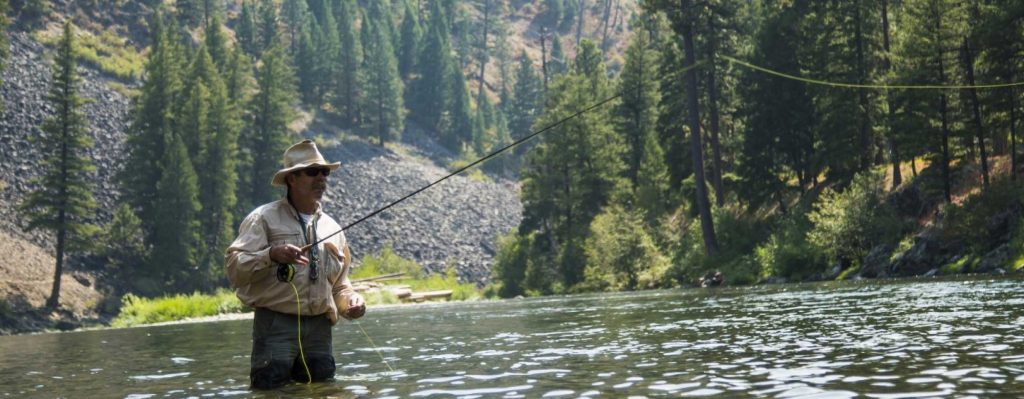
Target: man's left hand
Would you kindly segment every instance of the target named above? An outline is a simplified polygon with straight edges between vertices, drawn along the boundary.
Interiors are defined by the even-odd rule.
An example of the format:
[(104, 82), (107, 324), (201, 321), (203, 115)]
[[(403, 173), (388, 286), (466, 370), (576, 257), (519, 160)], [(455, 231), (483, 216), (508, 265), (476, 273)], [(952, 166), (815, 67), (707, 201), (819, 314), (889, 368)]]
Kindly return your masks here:
[(353, 294), (349, 299), (349, 305), (345, 315), (349, 319), (356, 319), (362, 317), (365, 313), (366, 309), (365, 302), (362, 296), (358, 294)]

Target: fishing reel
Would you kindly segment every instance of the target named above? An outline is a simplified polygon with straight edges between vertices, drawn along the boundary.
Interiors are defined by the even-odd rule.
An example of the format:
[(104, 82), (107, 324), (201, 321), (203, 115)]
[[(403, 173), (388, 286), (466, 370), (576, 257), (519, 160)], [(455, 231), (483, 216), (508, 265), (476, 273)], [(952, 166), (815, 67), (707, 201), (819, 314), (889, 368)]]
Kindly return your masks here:
[[(281, 282), (292, 282), (296, 273), (296, 269), (294, 265), (290, 264), (282, 264), (278, 263), (276, 273), (277, 279)], [(307, 267), (309, 268), (309, 276), (311, 281), (316, 281), (319, 276), (319, 270), (318, 266), (319, 256), (314, 252), (312, 259)]]
[(293, 279), (296, 272), (295, 267), (290, 264), (278, 264), (276, 272), (277, 279), (282, 282), (291, 282)]

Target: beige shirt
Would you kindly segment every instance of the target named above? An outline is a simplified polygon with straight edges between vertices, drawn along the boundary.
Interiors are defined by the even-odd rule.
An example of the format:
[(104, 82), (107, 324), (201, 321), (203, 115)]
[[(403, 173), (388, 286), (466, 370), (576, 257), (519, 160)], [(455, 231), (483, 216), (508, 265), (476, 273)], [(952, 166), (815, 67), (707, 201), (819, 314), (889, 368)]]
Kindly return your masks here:
[[(298, 214), (285, 198), (259, 207), (249, 214), (240, 225), (238, 236), (226, 251), (225, 258), (226, 273), (239, 299), (247, 306), (265, 308), (281, 313), (295, 314), (301, 310), (301, 316), (327, 314), (334, 321), (347, 310), (350, 297), (354, 294), (348, 276), (349, 264), (347, 242), (344, 233), (339, 233), (319, 245), (318, 280), (309, 280), (309, 266), (295, 265), (294, 285), (298, 292), (300, 307), (296, 303), (296, 295), (291, 284), (277, 280), (277, 264), (270, 259), (269, 250), (272, 246), (290, 244), (301, 247), (314, 242), (314, 225), (317, 239), (339, 231), (340, 227), (334, 219), (317, 209), (311, 220), (306, 221), (305, 236)], [(311, 259), (311, 251), (304, 256)]]

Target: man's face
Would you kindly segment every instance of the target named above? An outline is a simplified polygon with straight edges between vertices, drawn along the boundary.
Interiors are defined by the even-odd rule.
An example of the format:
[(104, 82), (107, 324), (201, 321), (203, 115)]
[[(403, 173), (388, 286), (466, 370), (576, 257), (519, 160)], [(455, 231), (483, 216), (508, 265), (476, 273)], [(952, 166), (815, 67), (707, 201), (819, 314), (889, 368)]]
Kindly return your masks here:
[(327, 184), (327, 177), (330, 172), (329, 168), (317, 166), (311, 167), (299, 170), (289, 175), (288, 180), (292, 195), (296, 196), (296, 198), (321, 200), (326, 190)]

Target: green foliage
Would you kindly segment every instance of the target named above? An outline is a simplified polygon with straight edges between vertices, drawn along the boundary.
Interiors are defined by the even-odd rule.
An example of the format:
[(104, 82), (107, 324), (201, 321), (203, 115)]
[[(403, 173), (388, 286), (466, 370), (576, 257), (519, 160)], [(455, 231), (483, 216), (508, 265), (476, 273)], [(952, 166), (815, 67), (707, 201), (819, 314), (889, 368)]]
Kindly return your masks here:
[(720, 250), (716, 255), (710, 256), (706, 255), (701, 228), (698, 220), (688, 221), (674, 256), (673, 266), (669, 273), (675, 280), (684, 285), (694, 284), (698, 278), (710, 272), (719, 271), (725, 276), (727, 283), (741, 285), (755, 282), (760, 272), (760, 268), (752, 254), (755, 248), (766, 236), (763, 223), (750, 215), (744, 214), (738, 205), (713, 208), (712, 213)]
[(591, 232), (585, 243), (586, 260), (585, 277), (579, 288), (585, 291), (617, 291), (666, 287), (672, 284), (666, 273), (669, 268), (669, 259), (661, 253), (650, 234), (646, 230), (641, 215), (636, 211), (630, 211), (620, 206), (613, 205), (606, 208), (604, 212), (595, 217), (590, 227)]
[[(1024, 206), (1021, 199), (1024, 198), (1024, 187), (1018, 182), (1003, 178), (994, 181), (989, 189), (968, 197), (962, 203), (948, 205), (943, 209), (942, 230), (944, 238), (948, 240), (961, 240), (972, 254), (982, 255), (1003, 241), (1002, 236), (1016, 231), (1022, 223), (1019, 215)], [(994, 229), (991, 223), (997, 217), (1006, 218), (1007, 225), (1000, 229)], [(1018, 210), (1014, 218), (1014, 210)]]
[(182, 50), (169, 32), (175, 29), (165, 29), (162, 15), (156, 14), (151, 23), (151, 33), (152, 43), (149, 56), (145, 67), (145, 75), (140, 96), (134, 106), (131, 125), (127, 131), (126, 148), (128, 154), (125, 167), (119, 175), (125, 198), (138, 213), (144, 224), (148, 239), (154, 225), (156, 207), (157, 189), (156, 185), (162, 175), (162, 170), (158, 164), (165, 152), (164, 137), (172, 131), (172, 119), (175, 97), (179, 95), (182, 86), (183, 62)]
[(526, 278), (527, 272), (531, 267), (531, 253), (534, 243), (535, 234), (520, 235), (517, 230), (512, 230), (508, 234), (498, 237), (497, 244), (498, 250), (492, 270), (493, 279), (496, 283), (494, 289), (496, 295), (505, 298), (509, 298), (525, 294), (527, 288), (536, 288), (529, 286)]
[(390, 245), (385, 245), (379, 254), (375, 256), (367, 256), (362, 258), (362, 263), (360, 267), (354, 268), (350, 275), (351, 280), (372, 277), (386, 274), (399, 273), (404, 273), (407, 278), (416, 280), (424, 278), (423, 268), (414, 261), (404, 258), (395, 253)]
[[(570, 287), (583, 280), (584, 261), (584, 241), (588, 235), (593, 218), (610, 202), (628, 192), (628, 184), (622, 177), (623, 165), (621, 138), (613, 131), (608, 113), (595, 112), (581, 115), (555, 127), (529, 155), (523, 171), (522, 200), (524, 204), (524, 219), (520, 226), (520, 234), (542, 233), (545, 237), (536, 241), (542, 247), (536, 254), (554, 259), (553, 264), (535, 261), (536, 271), (535, 278), (547, 285), (558, 282), (564, 287)], [(577, 111), (580, 105), (610, 96), (611, 90), (599, 53), (593, 43), (584, 41), (576, 60), (574, 71), (553, 82), (550, 88), (548, 106), (542, 116), (536, 120), (535, 125), (545, 126), (563, 119)], [(556, 267), (561, 279), (551, 280), (550, 272), (542, 270), (546, 267)]]
[(761, 269), (759, 276), (762, 280), (771, 277), (783, 277), (792, 281), (804, 280), (825, 270), (827, 266), (827, 259), (822, 249), (810, 243), (807, 238), (807, 233), (813, 226), (807, 216), (801, 212), (782, 217), (781, 221), (777, 223), (767, 240), (759, 244), (754, 252), (754, 256)]
[(364, 88), (366, 92), (365, 103), (366, 115), (365, 122), (371, 126), (377, 137), (380, 145), (387, 141), (397, 141), (404, 127), (404, 107), (402, 93), (403, 88), (399, 73), (397, 62), (386, 27), (390, 22), (386, 20), (370, 20), (364, 19), (363, 23), (367, 33), (362, 37), (369, 43), (365, 48), (364, 69)]
[(850, 265), (858, 265), (874, 245), (894, 243), (898, 240), (906, 225), (899, 219), (891, 205), (884, 201), (883, 179), (880, 173), (868, 171), (857, 175), (849, 187), (841, 192), (831, 188), (826, 189), (816, 203), (814, 209), (807, 217), (815, 226), (809, 231), (807, 236), (810, 243), (825, 253), (831, 262), (838, 262)]
[(21, 15), (29, 21), (36, 23), (44, 17), (48, 16), (51, 13), (50, 0), (26, 0), (21, 10)]
[(204, 295), (199, 293), (185, 294), (179, 294), (150, 299), (129, 294), (122, 297), (122, 306), (119, 314), (110, 324), (115, 327), (126, 327), (163, 322), (175, 321), (190, 318), (213, 316), (220, 314), (245, 312), (250, 310), (239, 301), (233, 291), (226, 289), (219, 289), (212, 295)]
[(451, 48), (449, 27), (446, 21), (445, 14), (438, 2), (432, 2), (427, 32), (424, 39), (424, 43), (416, 62), (416, 67), (418, 78), (411, 83), (408, 102), (411, 115), (418, 123), (426, 129), (438, 132), (447, 131), (447, 127), (443, 123), (443, 116), (452, 98), (450, 91), (454, 84), (449, 81), (454, 75), (456, 67)]
[(1019, 222), (1016, 230), (1013, 234), (1009, 243), (1010, 255), (1010, 263), (1006, 265), (1006, 269), (1012, 271), (1018, 271), (1024, 268), (1024, 223)]
[[(123, 80), (134, 80), (141, 76), (145, 62), (145, 57), (132, 45), (112, 28), (108, 28), (97, 35), (87, 30), (75, 28), (76, 44), (76, 50), (77, 56), (82, 62)], [(60, 35), (47, 35), (45, 31), (40, 31), (34, 36), (42, 43), (48, 46), (56, 46), (60, 40)]]
[(404, 13), (400, 30), (400, 44), (398, 58), (398, 66), (400, 75), (403, 80), (408, 80), (416, 66), (416, 58), (419, 54), (423, 33), (418, 14), (414, 9), (411, 3), (407, 1), (404, 4)]
[(257, 35), (255, 19), (255, 12), (249, 0), (243, 0), (241, 11), (236, 22), (236, 39), (239, 45), (244, 51), (250, 55), (257, 55)]
[(248, 174), (250, 200), (255, 204), (261, 204), (272, 200), (277, 196), (266, 180), (279, 169), (279, 164), (267, 160), (278, 160), (290, 143), (288, 125), (294, 118), (294, 105), (296, 98), (294, 83), (294, 74), (281, 47), (275, 47), (263, 53), (262, 64), (257, 72), (257, 81), (258, 91), (251, 101), (249, 108), (252, 115), (252, 133), (250, 147), (253, 161)]
[(165, 147), (166, 151), (159, 164), (162, 171), (162, 178), (157, 184), (156, 210), (153, 221), (152, 251), (147, 276), (157, 283), (160, 290), (155, 292), (140, 290), (144, 295), (157, 295), (167, 289), (178, 290), (185, 290), (194, 282), (190, 280), (195, 277), (190, 271), (199, 262), (199, 257), (205, 249), (201, 243), (199, 212), (203, 207), (199, 202), (199, 190), (196, 173), (184, 142), (180, 136), (172, 133), (166, 139)]
[[(489, 176), (484, 173), (480, 166), (476, 166), (460, 174), (461, 175), (475, 181), (488, 183), (493, 181)], [(476, 160), (476, 153), (468, 152), (463, 154), (460, 158), (453, 161), (448, 164), (448, 169), (453, 171), (464, 167)]]
[[(353, 280), (395, 273), (405, 273), (404, 278), (391, 283), (409, 285), (413, 291), (453, 290), (451, 300), (474, 300), (483, 297), (475, 285), (470, 283), (460, 283), (453, 268), (449, 268), (445, 274), (433, 274), (428, 276), (423, 272), (423, 267), (414, 261), (402, 257), (396, 254), (391, 247), (386, 245), (377, 256), (367, 256), (362, 259), (362, 265), (354, 269), (349, 278)], [(369, 296), (368, 303), (396, 303), (397, 299), (390, 293), (376, 293)]]
[(358, 35), (358, 31), (355, 27), (357, 10), (355, 5), (348, 0), (344, 0), (338, 3), (335, 10), (341, 44), (339, 65), (337, 65), (338, 75), (335, 79), (332, 104), (337, 112), (343, 116), (346, 122), (354, 122), (357, 118), (359, 95), (361, 91), (360, 72), (363, 49)]
[(102, 249), (101, 254), (107, 259), (106, 268), (112, 274), (113, 278), (127, 282), (130, 286), (139, 267), (145, 263), (146, 249), (144, 241), (144, 233), (142, 222), (130, 207), (126, 204), (121, 204), (115, 211), (111, 222), (105, 226), (101, 237)]

